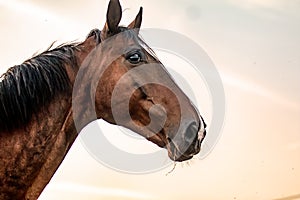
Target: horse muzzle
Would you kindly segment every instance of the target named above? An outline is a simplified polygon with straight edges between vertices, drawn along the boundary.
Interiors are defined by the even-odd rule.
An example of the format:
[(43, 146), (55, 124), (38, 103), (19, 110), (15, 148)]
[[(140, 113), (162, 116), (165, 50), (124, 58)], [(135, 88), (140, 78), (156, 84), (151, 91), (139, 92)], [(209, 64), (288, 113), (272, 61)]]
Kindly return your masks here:
[(203, 124), (201, 128), (201, 130), (199, 130), (200, 125), (194, 122), (191, 122), (187, 127), (182, 135), (182, 137), (178, 136), (172, 139), (168, 138), (169, 144), (167, 145), (168, 147), (168, 152), (170, 159), (175, 161), (182, 162), (190, 159), (195, 155), (199, 153), (201, 148), (201, 144), (206, 136), (205, 124), (203, 121)]

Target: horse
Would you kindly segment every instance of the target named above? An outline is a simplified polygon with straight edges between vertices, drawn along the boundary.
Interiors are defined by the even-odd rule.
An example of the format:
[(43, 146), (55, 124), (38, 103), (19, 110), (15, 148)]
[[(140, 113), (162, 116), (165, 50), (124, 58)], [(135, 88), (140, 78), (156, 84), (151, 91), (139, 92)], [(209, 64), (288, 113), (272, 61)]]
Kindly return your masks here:
[[(142, 22), (143, 7), (141, 7), (134, 21), (127, 26), (119, 26), (122, 16), (122, 10), (119, 0), (110, 0), (106, 16), (106, 22), (102, 30), (95, 29), (91, 31), (83, 42), (69, 43), (50, 48), (19, 65), (14, 66), (0, 77), (0, 199), (37, 199), (49, 182), (81, 130), (93, 120), (102, 119), (112, 124), (123, 126), (134, 131), (160, 147), (166, 149), (170, 159), (176, 162), (182, 162), (190, 159), (200, 152), (201, 144), (206, 134), (206, 125), (198, 110), (184, 93), (176, 84), (163, 65), (140, 36), (139, 32)], [(115, 49), (119, 49), (121, 47), (128, 50), (126, 54), (122, 54), (108, 64), (94, 89), (94, 98), (90, 98), (92, 90), (86, 89), (77, 92), (84, 97), (75, 109), (73, 105), (74, 85), (79, 71), (84, 67), (90, 72), (85, 76), (86, 82), (93, 74), (93, 70), (98, 70), (102, 65), (96, 64), (110, 58)], [(122, 80), (127, 87), (120, 87), (118, 93), (120, 98), (115, 105), (120, 119), (125, 119), (122, 110), (129, 110), (131, 120), (116, 120), (113, 113), (112, 98), (114, 88), (127, 72), (144, 64), (156, 64), (156, 67), (141, 75)], [(162, 76), (172, 89), (165, 87), (161, 84), (148, 84), (136, 87), (138, 81), (150, 77), (159, 82)], [(92, 101), (96, 119), (89, 117), (88, 101)], [(97, 55), (89, 56), (99, 48), (103, 54), (102, 60), (97, 60)], [(121, 98), (129, 90), (134, 91), (127, 102)], [(147, 125), (159, 123), (160, 128), (156, 130)], [(112, 41), (111, 45), (102, 45), (108, 40)], [(74, 109), (80, 117), (74, 118)], [(162, 116), (166, 117), (161, 125)], [(83, 80), (81, 84), (86, 84)]]

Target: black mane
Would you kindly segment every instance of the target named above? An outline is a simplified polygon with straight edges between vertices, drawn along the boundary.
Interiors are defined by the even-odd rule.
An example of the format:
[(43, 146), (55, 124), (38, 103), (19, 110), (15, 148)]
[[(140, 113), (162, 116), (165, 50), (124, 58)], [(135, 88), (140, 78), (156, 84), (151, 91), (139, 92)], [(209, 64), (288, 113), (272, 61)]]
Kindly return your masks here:
[(36, 113), (41, 107), (50, 102), (53, 97), (59, 93), (68, 91), (71, 87), (69, 79), (65, 69), (65, 65), (68, 64), (72, 66), (77, 65), (77, 60), (74, 53), (77, 45), (75, 44), (69, 44), (63, 45), (51, 50), (50, 49), (24, 62), (23, 64), (12, 67), (0, 77), (0, 131), (11, 130), (19, 127), (28, 123), (34, 113)]

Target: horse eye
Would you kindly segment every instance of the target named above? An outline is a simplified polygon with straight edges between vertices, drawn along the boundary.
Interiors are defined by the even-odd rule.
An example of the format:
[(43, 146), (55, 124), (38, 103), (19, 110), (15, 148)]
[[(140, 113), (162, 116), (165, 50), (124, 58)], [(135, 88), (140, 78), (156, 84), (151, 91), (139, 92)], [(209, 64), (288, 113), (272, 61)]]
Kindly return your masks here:
[(132, 64), (136, 64), (140, 63), (142, 59), (140, 54), (136, 53), (135, 53), (131, 55), (126, 59)]

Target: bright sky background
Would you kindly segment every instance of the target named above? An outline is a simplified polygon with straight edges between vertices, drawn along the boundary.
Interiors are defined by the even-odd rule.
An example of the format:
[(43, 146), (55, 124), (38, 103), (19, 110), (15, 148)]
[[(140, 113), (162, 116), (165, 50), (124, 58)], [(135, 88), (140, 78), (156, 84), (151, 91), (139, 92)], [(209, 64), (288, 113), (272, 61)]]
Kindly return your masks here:
[[(187, 164), (179, 165), (171, 175), (164, 176), (171, 168), (151, 174), (143, 175), (130, 175), (116, 172), (103, 166), (92, 158), (77, 140), (56, 174), (40, 198), (41, 200), (64, 199), (190, 199), (300, 199), (300, 58), (300, 0), (295, 0), (179, 0), (122, 0), (123, 9), (128, 8), (124, 13), (123, 23), (127, 24), (133, 20), (141, 4), (144, 8), (143, 28), (165, 28), (181, 33), (189, 37), (203, 47), (217, 67), (223, 80), (226, 94), (226, 118), (221, 138), (212, 153), (204, 160), (194, 159), (189, 167)], [(43, 51), (54, 41), (60, 43), (84, 38), (92, 28), (103, 28), (107, 4), (104, 0), (79, 1), (62, 0), (58, 2), (35, 0), (0, 0), (0, 73), (5, 72), (8, 67), (21, 63), (35, 53)], [(211, 109), (208, 101), (200, 111), (209, 118)], [(156, 146), (149, 144), (150, 148), (156, 149)], [(171, 60), (167, 60), (168, 64), (172, 64)]]

